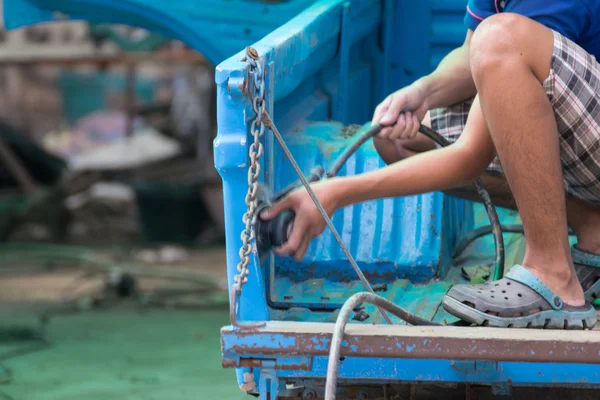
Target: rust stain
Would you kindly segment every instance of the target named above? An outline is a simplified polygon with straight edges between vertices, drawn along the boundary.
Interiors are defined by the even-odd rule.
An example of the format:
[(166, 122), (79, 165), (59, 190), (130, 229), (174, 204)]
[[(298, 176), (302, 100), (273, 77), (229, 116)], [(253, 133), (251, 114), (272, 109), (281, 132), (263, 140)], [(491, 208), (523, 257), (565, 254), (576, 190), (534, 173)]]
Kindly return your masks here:
[(345, 139), (348, 139), (354, 136), (361, 126), (357, 124), (350, 124), (352, 125), (345, 126), (341, 128), (340, 132), (340, 136)]
[[(234, 361), (233, 364), (228, 364), (228, 367), (233, 368), (238, 367), (259, 368), (263, 368), (263, 361), (273, 361), (275, 360), (270, 360), (250, 358), (242, 358), (237, 365)], [(296, 370), (303, 370), (308, 371), (312, 369), (312, 365), (310, 363), (302, 362), (300, 363), (296, 363), (276, 364), (274, 370), (289, 370), (291, 371)]]
[(241, 92), (243, 96), (246, 96), (246, 80), (244, 80), (239, 86), (238, 88)]

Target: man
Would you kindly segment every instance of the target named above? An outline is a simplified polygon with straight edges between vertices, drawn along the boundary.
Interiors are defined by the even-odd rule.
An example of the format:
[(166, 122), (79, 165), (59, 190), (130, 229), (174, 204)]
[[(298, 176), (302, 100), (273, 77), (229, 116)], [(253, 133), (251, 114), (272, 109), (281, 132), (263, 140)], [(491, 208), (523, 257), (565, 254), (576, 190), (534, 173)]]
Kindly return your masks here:
[[(390, 95), (375, 110), (373, 122), (387, 126), (374, 141), (379, 153), (390, 166), (357, 176), (335, 178), (314, 184), (314, 191), (329, 214), (341, 207), (378, 198), (404, 196), (440, 190), (469, 195), (467, 187), (484, 173), (484, 181), (503, 205), (514, 205), (519, 210), (525, 230), (526, 252), (522, 265), (513, 266), (504, 279), (484, 285), (456, 285), (445, 297), (444, 306), (447, 311), (469, 322), (489, 326), (571, 329), (591, 328), (597, 321), (591, 301), (600, 295), (600, 3), (594, 0), (511, 0), (504, 2), (489, 0), (470, 0), (465, 17), (468, 32), (464, 45), (450, 53), (433, 73)], [(277, 250), (278, 254), (302, 259), (311, 240), (324, 230), (325, 223), (303, 188), (292, 193), (261, 217), (270, 218), (285, 209), (293, 209), (297, 216), (289, 241)], [(447, 148), (438, 148), (417, 132), (421, 120), (454, 142)], [(568, 239), (568, 224), (577, 236), (577, 245), (570, 249)], [(413, 112), (400, 113), (407, 107)]]

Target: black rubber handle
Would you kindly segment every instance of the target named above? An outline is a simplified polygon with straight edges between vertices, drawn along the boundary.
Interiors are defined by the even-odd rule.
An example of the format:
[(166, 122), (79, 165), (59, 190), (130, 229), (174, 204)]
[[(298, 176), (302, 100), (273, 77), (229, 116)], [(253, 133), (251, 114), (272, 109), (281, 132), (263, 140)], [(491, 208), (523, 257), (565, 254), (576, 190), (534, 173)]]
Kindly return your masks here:
[(295, 213), (291, 211), (287, 210), (280, 214), (273, 220), (268, 224), (269, 228), (268, 234), (270, 243), (275, 247), (281, 246), (288, 241), (291, 230), (295, 217)]

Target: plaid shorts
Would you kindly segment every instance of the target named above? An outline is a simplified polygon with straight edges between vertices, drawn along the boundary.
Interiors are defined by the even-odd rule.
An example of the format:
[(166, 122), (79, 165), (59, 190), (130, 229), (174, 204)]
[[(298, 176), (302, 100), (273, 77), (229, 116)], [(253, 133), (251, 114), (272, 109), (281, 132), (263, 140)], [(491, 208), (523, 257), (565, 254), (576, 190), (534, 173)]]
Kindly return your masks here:
[[(543, 85), (549, 99), (553, 107), (557, 123), (560, 145), (560, 151), (566, 194), (591, 203), (600, 203), (600, 63), (578, 45), (554, 31), (554, 48), (550, 74)], [(450, 107), (434, 109), (430, 111), (432, 128), (453, 142), (457, 140), (463, 131), (473, 99)], [(503, 169), (497, 157), (486, 170), (491, 175), (503, 175)]]

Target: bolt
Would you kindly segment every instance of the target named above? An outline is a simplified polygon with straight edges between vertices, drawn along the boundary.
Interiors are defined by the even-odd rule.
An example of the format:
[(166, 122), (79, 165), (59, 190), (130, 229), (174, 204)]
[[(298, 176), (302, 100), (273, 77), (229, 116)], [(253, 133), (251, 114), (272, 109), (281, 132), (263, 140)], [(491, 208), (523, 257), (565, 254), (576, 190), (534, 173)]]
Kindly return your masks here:
[(252, 59), (257, 60), (259, 57), (258, 51), (252, 47), (248, 46), (246, 49), (246, 54), (252, 58)]

